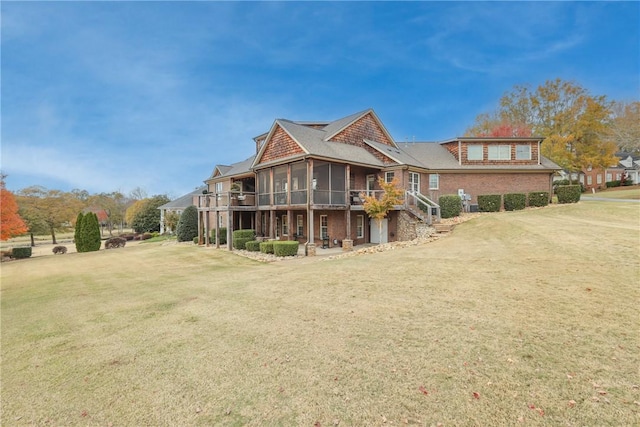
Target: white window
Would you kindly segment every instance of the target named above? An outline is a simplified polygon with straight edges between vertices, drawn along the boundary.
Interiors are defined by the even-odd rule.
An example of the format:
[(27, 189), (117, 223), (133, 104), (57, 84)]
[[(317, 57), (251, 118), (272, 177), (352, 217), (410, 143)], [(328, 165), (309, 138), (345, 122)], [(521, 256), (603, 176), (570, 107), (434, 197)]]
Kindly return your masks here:
[(584, 175), (580, 175), (579, 179), (580, 183), (584, 185)]
[(288, 217), (287, 215), (283, 215), (282, 218), (282, 235), (284, 236), (288, 236)]
[(420, 175), (417, 173), (413, 172), (409, 172), (409, 190), (415, 193), (419, 193), (420, 191)]
[(531, 160), (531, 146), (527, 144), (528, 145), (516, 145), (516, 160)]
[(613, 178), (611, 173), (607, 173), (606, 176), (606, 180), (607, 182), (612, 181)]
[(217, 182), (215, 185), (215, 192), (218, 194), (222, 193), (223, 189), (223, 183), (221, 182)]
[(588, 176), (587, 177), (587, 185), (592, 185), (593, 181), (592, 176), (590, 175)]
[(323, 239), (328, 238), (328, 219), (327, 215), (320, 215), (320, 238)]
[(385, 175), (385, 182), (387, 183), (391, 183), (393, 181), (394, 177), (394, 172), (386, 172)]
[(467, 160), (473, 160), (475, 161), (479, 160), (483, 160), (483, 146), (478, 144), (472, 144), (467, 146)]
[(488, 150), (488, 160), (511, 160), (511, 145), (489, 145)]
[(297, 235), (299, 236), (303, 236), (304, 234), (304, 228), (303, 215), (297, 215)]
[(597, 184), (602, 184), (602, 176), (601, 174), (597, 174), (596, 177)]
[(618, 173), (616, 175), (616, 180), (621, 180), (621, 175), (622, 174)]
[(429, 177), (429, 189), (432, 190), (438, 190), (439, 188), (439, 175), (437, 174), (430, 174)]
[(364, 238), (364, 216), (359, 214), (356, 218), (356, 237), (359, 238)]

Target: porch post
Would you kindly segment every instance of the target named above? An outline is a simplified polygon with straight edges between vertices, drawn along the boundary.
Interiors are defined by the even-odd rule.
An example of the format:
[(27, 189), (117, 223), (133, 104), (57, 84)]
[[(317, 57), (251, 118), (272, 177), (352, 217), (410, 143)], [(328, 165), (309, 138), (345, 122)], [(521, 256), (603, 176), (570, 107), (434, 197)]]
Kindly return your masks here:
[(204, 212), (200, 211), (198, 213), (198, 243), (201, 244), (202, 242), (202, 217), (203, 213)]
[(270, 213), (269, 224), (269, 237), (271, 238), (275, 238), (275, 212), (274, 210), (270, 210), (269, 213)]
[(347, 164), (346, 169), (346, 209), (345, 213), (346, 235), (343, 241), (343, 251), (348, 251), (352, 250), (353, 246), (353, 241), (351, 237), (351, 202), (350, 173), (350, 166), (351, 165)]
[(229, 210), (225, 213), (227, 213), (227, 246), (228, 250), (232, 250), (233, 248), (232, 236), (233, 234), (233, 218), (232, 211)]
[(287, 212), (287, 227), (288, 233), (287, 240), (292, 240), (291, 237), (293, 233), (292, 222), (292, 212), (294, 212), (290, 209), (288, 209)]
[(205, 244), (208, 248), (210, 245), (210, 226), (209, 222), (210, 218), (210, 211), (208, 210), (204, 212), (205, 216), (205, 237), (204, 235)]
[(308, 190), (307, 195), (307, 219), (308, 237), (307, 242), (305, 245), (305, 256), (316, 256), (316, 249), (314, 241), (314, 219), (313, 202), (314, 198), (313, 195), (314, 191), (313, 184), (313, 159), (308, 159), (307, 176), (308, 182), (307, 186)]
[(220, 222), (219, 215), (220, 215), (219, 211), (216, 210), (215, 213), (215, 226), (214, 224), (215, 229), (216, 243), (216, 248), (220, 249), (219, 228), (219, 220)]

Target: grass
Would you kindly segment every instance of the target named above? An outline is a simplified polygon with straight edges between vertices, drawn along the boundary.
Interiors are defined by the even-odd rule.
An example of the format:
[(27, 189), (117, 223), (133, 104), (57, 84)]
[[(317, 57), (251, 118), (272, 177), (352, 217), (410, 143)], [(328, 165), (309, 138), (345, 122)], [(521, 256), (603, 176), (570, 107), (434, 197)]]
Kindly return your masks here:
[(220, 250), (187, 245), (141, 245), (110, 251), (13, 261), (2, 265), (2, 425), (417, 425), (637, 425), (640, 420), (640, 336), (638, 326), (640, 263), (638, 254), (639, 212), (635, 204), (591, 202), (507, 213), (487, 214), (458, 226), (453, 234), (433, 243), (376, 254), (332, 260), (302, 259), (264, 265)]
[(630, 188), (628, 187), (617, 187), (604, 190), (596, 192), (595, 194), (588, 192), (583, 193), (581, 197), (589, 197), (608, 198), (623, 199), (640, 200), (640, 186), (635, 186)]

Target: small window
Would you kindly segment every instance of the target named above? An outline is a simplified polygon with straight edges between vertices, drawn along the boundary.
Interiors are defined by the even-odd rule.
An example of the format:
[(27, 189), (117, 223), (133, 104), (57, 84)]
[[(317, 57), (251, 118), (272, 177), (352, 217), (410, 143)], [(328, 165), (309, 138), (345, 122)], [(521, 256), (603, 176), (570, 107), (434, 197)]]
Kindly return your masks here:
[(282, 218), (282, 235), (284, 236), (288, 236), (288, 217), (287, 215), (283, 215)]
[(385, 175), (385, 182), (387, 183), (391, 183), (393, 181), (394, 177), (394, 172), (386, 172)]
[(613, 178), (612, 173), (607, 173), (606, 176), (606, 180), (607, 182), (612, 181)]
[(215, 185), (215, 192), (218, 194), (222, 193), (223, 189), (223, 183), (221, 182), (217, 182)]
[(596, 177), (597, 184), (602, 184), (602, 176), (601, 174), (597, 174)]
[(490, 145), (488, 148), (488, 160), (511, 160), (511, 145)]
[(592, 185), (593, 181), (592, 176), (590, 175), (588, 176), (587, 177), (587, 185)]
[(622, 174), (618, 173), (616, 175), (616, 180), (621, 180), (621, 175)]
[(437, 174), (430, 174), (429, 177), (429, 189), (432, 190), (438, 190), (439, 188), (439, 175)]
[(323, 239), (328, 238), (328, 219), (327, 215), (320, 215), (320, 238)]
[(359, 238), (364, 238), (364, 216), (359, 214), (356, 218), (356, 237)]
[(527, 144), (528, 145), (516, 145), (516, 160), (531, 160), (531, 146)]
[(303, 215), (297, 215), (297, 235), (299, 236), (303, 236), (304, 234), (304, 228)]
[(418, 193), (420, 192), (420, 175), (417, 173), (413, 172), (409, 172), (409, 189), (411, 192)]
[(467, 160), (472, 161), (479, 161), (483, 160), (483, 146), (477, 144), (467, 145)]

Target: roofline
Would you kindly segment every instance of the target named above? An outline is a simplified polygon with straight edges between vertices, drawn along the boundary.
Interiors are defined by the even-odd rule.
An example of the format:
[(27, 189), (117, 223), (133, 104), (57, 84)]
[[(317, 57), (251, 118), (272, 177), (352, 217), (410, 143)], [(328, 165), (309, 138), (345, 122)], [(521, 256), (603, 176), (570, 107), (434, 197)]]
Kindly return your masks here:
[(510, 142), (525, 141), (535, 142), (544, 140), (544, 137), (457, 137), (446, 140), (438, 142), (436, 143), (443, 144), (454, 142), (465, 142), (463, 141), (472, 142), (498, 141)]
[[(265, 151), (269, 141), (278, 126), (306, 153), (308, 154), (307, 150), (294, 136), (290, 134), (286, 128), (280, 123), (286, 119), (276, 119), (267, 135), (267, 136), (259, 151), (256, 155), (249, 169), (252, 170), (257, 163), (256, 162), (261, 158)], [(289, 121), (294, 124), (297, 123)]]
[(335, 136), (352, 124), (371, 112), (372, 116), (389, 140), (393, 143), (395, 148), (398, 148), (397, 144), (393, 137), (390, 134), (373, 109), (369, 108), (370, 109), (365, 110), (360, 113), (355, 113), (357, 116), (352, 120), (336, 131), (332, 134), (325, 137), (323, 141), (328, 141)]

